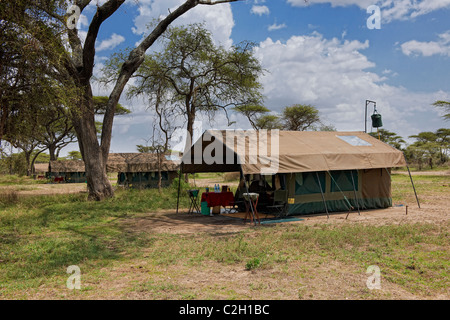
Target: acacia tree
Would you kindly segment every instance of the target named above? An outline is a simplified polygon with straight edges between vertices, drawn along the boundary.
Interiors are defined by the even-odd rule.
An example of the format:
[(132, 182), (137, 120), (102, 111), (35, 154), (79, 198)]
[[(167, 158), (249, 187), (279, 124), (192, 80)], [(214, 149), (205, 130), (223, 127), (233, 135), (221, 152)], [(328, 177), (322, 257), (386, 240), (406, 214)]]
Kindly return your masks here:
[(437, 102), (433, 103), (433, 106), (440, 108), (444, 110), (444, 112), (446, 112), (443, 116), (444, 119), (446, 120), (450, 120), (450, 102), (446, 101), (435, 101)]
[(280, 120), (280, 116), (270, 114), (266, 114), (261, 116), (257, 118), (255, 122), (255, 126), (257, 130), (264, 129), (268, 130), (272, 130), (276, 129), (281, 130), (283, 129), (283, 125)]
[[(258, 79), (263, 71), (258, 60), (253, 56), (251, 43), (244, 43), (227, 49), (215, 45), (209, 31), (200, 24), (193, 24), (183, 27), (170, 27), (165, 34), (161, 37), (163, 48), (161, 52), (148, 55), (136, 73), (136, 85), (132, 87), (128, 94), (132, 95), (160, 91), (160, 94), (151, 99), (156, 106), (157, 99), (161, 99), (170, 105), (178, 107), (187, 120), (187, 132), (193, 137), (194, 122), (199, 113), (207, 114), (211, 119), (217, 111), (223, 110), (227, 116), (227, 108), (232, 107), (259, 103), (262, 98), (260, 92), (261, 86)], [(186, 148), (190, 142), (188, 138)]]
[(432, 132), (421, 132), (418, 134), (409, 136), (409, 138), (413, 138), (417, 140), (407, 148), (410, 154), (412, 153), (413, 157), (415, 157), (419, 165), (419, 169), (422, 169), (423, 162), (427, 161), (431, 169), (433, 168), (434, 159), (438, 157), (439, 151), (439, 144), (437, 141), (437, 137), (436, 133)]
[(258, 121), (267, 113), (271, 111), (267, 108), (261, 105), (241, 105), (243, 106), (238, 106), (233, 108), (233, 110), (247, 117), (252, 127), (256, 130), (261, 129), (266, 129), (264, 128), (260, 128), (261, 121)]
[(393, 132), (391, 132), (385, 129), (379, 129), (378, 132), (373, 132), (368, 134), (376, 138), (380, 137), (380, 140), (386, 143), (399, 150), (402, 150), (402, 145), (406, 144), (405, 140), (400, 136)]
[[(227, 2), (234, 2), (239, 0), (186, 0), (177, 8), (169, 12), (131, 52), (122, 66), (108, 100), (103, 119), (100, 141), (98, 142), (91, 82), (95, 60), (95, 46), (101, 25), (122, 7), (126, 0), (107, 0), (102, 5), (98, 4), (97, 9), (90, 22), (84, 43), (81, 39), (75, 24), (68, 23), (74, 15), (74, 11), (68, 11), (68, 0), (19, 0), (12, 2), (6, 2), (7, 14), (2, 19), (13, 20), (38, 43), (48, 57), (50, 63), (66, 86), (76, 88), (76, 95), (71, 110), (71, 119), (77, 134), (79, 146), (85, 165), (89, 198), (99, 200), (113, 196), (114, 192), (106, 173), (106, 165), (110, 148), (114, 116), (117, 104), (128, 81), (144, 60), (145, 53), (164, 32), (173, 21), (185, 13), (198, 5), (214, 5)], [(78, 13), (82, 13), (92, 0), (74, 0)]]
[(297, 104), (292, 106), (284, 108), (282, 115), (283, 126), (285, 130), (300, 131), (304, 131), (311, 127), (320, 122), (319, 112), (314, 106), (308, 105)]

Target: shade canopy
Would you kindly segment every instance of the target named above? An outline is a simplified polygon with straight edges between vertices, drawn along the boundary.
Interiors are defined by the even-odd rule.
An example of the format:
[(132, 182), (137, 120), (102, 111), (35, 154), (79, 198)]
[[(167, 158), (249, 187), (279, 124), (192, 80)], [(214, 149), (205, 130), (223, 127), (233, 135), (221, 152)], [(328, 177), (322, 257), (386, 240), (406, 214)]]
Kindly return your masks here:
[(244, 174), (305, 172), (343, 170), (389, 168), (407, 166), (402, 152), (385, 143), (363, 132), (331, 132), (262, 130), (258, 131), (250, 130), (207, 130), (203, 134), (185, 154), (182, 159), (182, 171), (186, 173), (205, 172), (234, 172), (242, 170)]

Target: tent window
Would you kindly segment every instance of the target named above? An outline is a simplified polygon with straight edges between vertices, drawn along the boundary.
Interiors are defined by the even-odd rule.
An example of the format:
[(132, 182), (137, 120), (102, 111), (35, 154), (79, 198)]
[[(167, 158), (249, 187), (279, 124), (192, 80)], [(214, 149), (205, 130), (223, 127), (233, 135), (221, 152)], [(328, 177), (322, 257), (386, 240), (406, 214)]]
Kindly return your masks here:
[(353, 191), (354, 190), (353, 186), (352, 177), (353, 174), (353, 180), (355, 184), (355, 190), (358, 191), (358, 174), (357, 170), (354, 170), (350, 171), (338, 171), (330, 172), (332, 178), (331, 181), (331, 192), (349, 191)]
[[(301, 195), (321, 193), (321, 192), (317, 178), (316, 172), (309, 172), (305, 173), (296, 173), (295, 182), (295, 195)], [(319, 172), (318, 175), (319, 175), (320, 183), (323, 192), (325, 193), (325, 187), (326, 181), (324, 172)]]
[(337, 137), (353, 146), (373, 146), (370, 143), (356, 136), (337, 136)]
[[(155, 180), (157, 181), (159, 177), (158, 172), (151, 172), (150, 174), (151, 180), (155, 181)], [(168, 172), (166, 171), (162, 171), (161, 174), (162, 179), (161, 179), (162, 181), (167, 180), (168, 180)]]

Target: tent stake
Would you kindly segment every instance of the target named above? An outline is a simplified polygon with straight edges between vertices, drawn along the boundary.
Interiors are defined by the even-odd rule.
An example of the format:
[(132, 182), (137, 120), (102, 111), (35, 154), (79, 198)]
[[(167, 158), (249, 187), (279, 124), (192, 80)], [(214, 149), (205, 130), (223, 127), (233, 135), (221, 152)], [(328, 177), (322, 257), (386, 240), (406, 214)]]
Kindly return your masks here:
[(318, 182), (321, 193), (321, 194), (325, 208), (327, 215), (327, 219), (329, 219), (329, 215), (325, 199), (322, 189), (322, 188), (319, 177), (318, 173), (316, 170), (316, 175)]
[(179, 205), (180, 194), (181, 182), (182, 171), (181, 167), (182, 167), (180, 164), (180, 170), (179, 179), (178, 186), (177, 203), (177, 208), (176, 212), (178, 215)]

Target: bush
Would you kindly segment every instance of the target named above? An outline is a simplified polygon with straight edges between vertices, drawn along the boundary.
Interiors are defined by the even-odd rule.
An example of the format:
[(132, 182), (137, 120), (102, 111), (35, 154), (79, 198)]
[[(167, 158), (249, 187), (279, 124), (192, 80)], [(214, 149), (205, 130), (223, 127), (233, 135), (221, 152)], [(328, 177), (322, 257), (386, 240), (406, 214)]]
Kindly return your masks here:
[(261, 260), (257, 258), (254, 258), (252, 259), (246, 263), (246, 270), (250, 270), (249, 271), (257, 268), (260, 267), (261, 263)]

